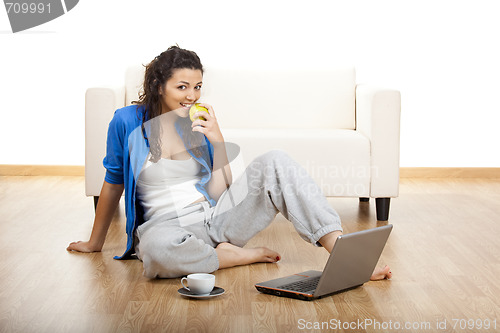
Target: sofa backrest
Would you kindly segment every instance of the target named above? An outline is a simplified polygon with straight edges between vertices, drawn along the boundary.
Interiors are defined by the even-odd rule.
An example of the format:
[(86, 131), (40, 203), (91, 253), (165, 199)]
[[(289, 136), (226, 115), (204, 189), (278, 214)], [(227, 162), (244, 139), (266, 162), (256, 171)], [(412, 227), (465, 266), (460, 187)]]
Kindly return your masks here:
[[(317, 70), (290, 70), (276, 69), (263, 70), (219, 68), (205, 68), (202, 92), (200, 100), (213, 106), (221, 128), (320, 128), (355, 129), (355, 71), (353, 67), (337, 68)], [(141, 88), (144, 72), (144, 66), (137, 66), (128, 68), (126, 75), (126, 105), (137, 99), (138, 92)]]

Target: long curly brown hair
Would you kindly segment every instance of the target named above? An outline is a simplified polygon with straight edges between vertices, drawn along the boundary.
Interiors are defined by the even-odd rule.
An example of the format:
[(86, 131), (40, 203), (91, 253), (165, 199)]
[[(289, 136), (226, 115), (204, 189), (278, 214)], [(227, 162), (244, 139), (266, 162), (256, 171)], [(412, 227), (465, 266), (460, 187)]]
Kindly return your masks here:
[[(204, 70), (199, 57), (195, 52), (180, 48), (179, 46), (172, 46), (152, 60), (149, 64), (145, 65), (145, 75), (142, 89), (139, 95), (139, 99), (131, 103), (142, 105), (146, 111), (143, 114), (143, 136), (149, 143), (151, 154), (151, 161), (156, 162), (161, 158), (161, 127), (158, 122), (153, 122), (151, 129), (151, 135), (148, 137), (144, 128), (144, 123), (162, 114), (162, 99), (160, 93), (160, 88), (172, 77), (175, 70), (180, 69), (189, 69), (200, 70), (202, 74)], [(191, 150), (197, 157), (201, 155), (200, 147), (203, 143), (204, 136), (200, 133), (191, 131), (191, 123), (189, 119), (179, 118), (177, 123), (183, 131), (182, 139), (187, 149)]]

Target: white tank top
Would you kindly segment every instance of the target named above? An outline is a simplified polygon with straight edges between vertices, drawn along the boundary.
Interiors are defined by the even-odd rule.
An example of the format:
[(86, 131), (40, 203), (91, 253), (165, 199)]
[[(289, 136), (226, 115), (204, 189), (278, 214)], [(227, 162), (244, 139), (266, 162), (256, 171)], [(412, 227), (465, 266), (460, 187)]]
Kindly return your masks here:
[(173, 160), (161, 158), (157, 163), (150, 162), (148, 156), (147, 161), (142, 170), (137, 181), (137, 197), (140, 201), (144, 209), (144, 220), (148, 221), (154, 216), (161, 215), (167, 213), (177, 212), (188, 205), (204, 197), (194, 186), (202, 178), (199, 174), (202, 166), (193, 158), (186, 160)]

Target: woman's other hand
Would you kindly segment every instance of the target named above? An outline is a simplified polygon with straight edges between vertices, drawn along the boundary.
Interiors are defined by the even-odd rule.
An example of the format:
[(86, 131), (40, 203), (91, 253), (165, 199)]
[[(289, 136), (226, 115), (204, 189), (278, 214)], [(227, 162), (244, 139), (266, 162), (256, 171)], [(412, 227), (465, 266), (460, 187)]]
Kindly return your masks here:
[(101, 250), (102, 249), (91, 245), (90, 242), (77, 241), (77, 242), (71, 242), (67, 248), (67, 251), (73, 251), (87, 253), (96, 252), (100, 252)]
[(100, 194), (95, 216), (94, 223), (90, 240), (85, 242), (79, 241), (70, 243), (66, 250), (68, 251), (87, 252), (85, 253), (94, 252), (100, 252), (104, 244), (106, 238), (107, 232), (114, 214), (119, 204), (119, 201), (124, 190), (124, 184), (111, 184), (105, 181), (104, 182)]

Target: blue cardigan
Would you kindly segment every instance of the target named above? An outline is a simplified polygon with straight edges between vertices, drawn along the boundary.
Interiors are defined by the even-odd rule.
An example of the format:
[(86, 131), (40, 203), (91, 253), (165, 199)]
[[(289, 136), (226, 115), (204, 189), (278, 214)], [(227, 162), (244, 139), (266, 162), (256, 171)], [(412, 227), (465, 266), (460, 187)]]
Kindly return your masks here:
[[(106, 169), (105, 181), (111, 184), (124, 184), (125, 194), (126, 227), (127, 237), (127, 245), (125, 253), (121, 256), (116, 256), (115, 259), (130, 259), (134, 252), (134, 233), (137, 227), (144, 222), (142, 208), (136, 197), (136, 182), (149, 153), (149, 142), (145, 139), (142, 125), (145, 110), (143, 106), (132, 105), (116, 110), (108, 128), (106, 155), (102, 163)], [(191, 150), (187, 149), (191, 156), (202, 165), (201, 180), (194, 186), (201, 192), (213, 207), (217, 203), (207, 194), (206, 186), (211, 178), (213, 163), (213, 145), (204, 137), (206, 145), (199, 147), (202, 153), (200, 157), (195, 156)], [(182, 136), (182, 130), (178, 121), (175, 126), (178, 133)]]

